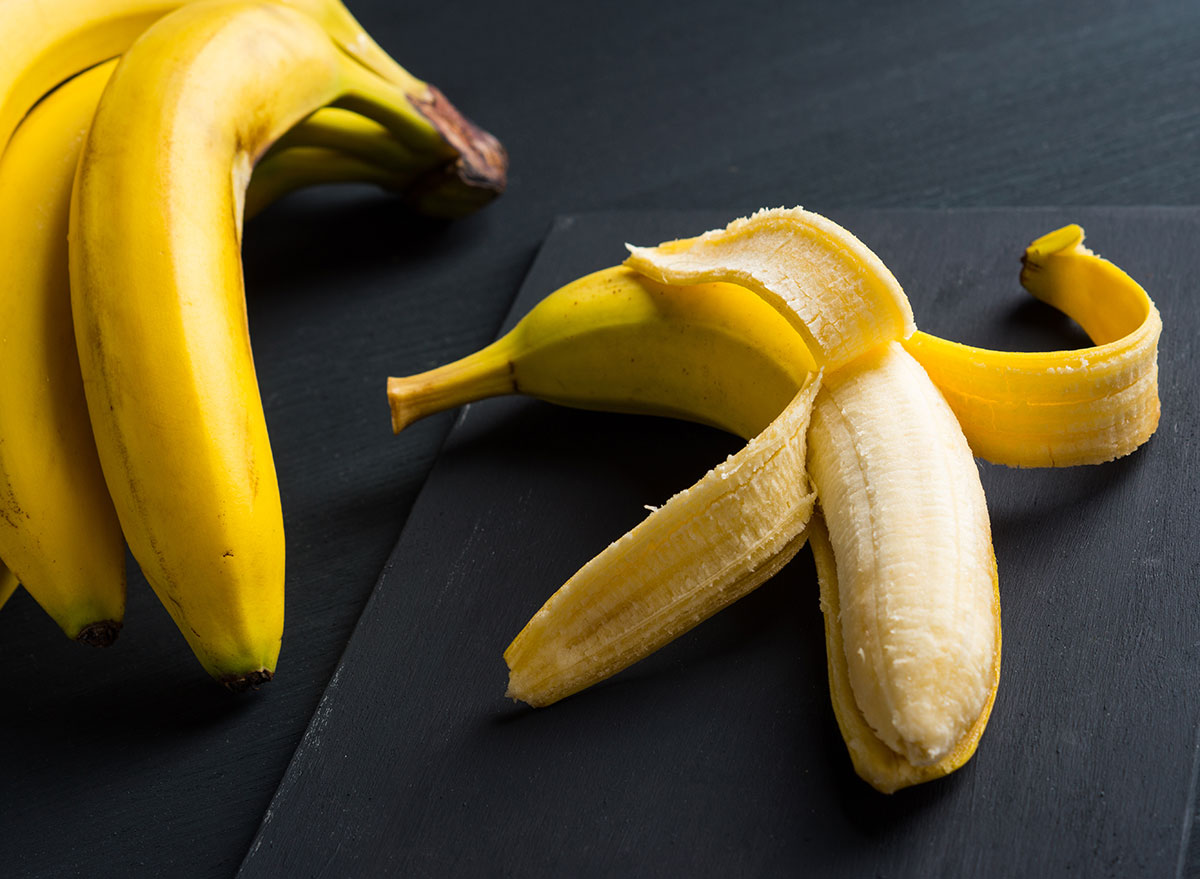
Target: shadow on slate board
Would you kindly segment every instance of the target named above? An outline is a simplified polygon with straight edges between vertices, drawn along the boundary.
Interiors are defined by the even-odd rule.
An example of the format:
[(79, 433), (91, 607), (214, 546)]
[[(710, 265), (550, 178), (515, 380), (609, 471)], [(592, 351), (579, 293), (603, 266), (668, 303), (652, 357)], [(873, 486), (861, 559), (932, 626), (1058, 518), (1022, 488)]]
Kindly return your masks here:
[[(1019, 257), (1027, 241), (1068, 221), (1084, 224), (1090, 245), (1138, 278), (1157, 300), (1166, 326), (1160, 352), (1163, 419), (1156, 437), (1138, 453), (1110, 465), (1059, 470), (1013, 470), (981, 463), (1000, 571), (1005, 643), (1002, 682), (989, 727), (972, 762), (946, 779), (884, 797), (854, 776), (829, 705), (815, 573), (807, 550), (762, 588), (630, 670), (550, 708), (533, 711), (505, 700), (504, 647), (551, 592), (604, 546), (738, 447), (735, 440), (707, 428), (668, 420), (577, 411), (512, 397), (467, 406), (453, 428), (241, 869), (240, 877), (386, 875), (424, 876), (791, 875), (852, 876), (1184, 875), (1198, 858), (1190, 843), (1200, 714), (1200, 611), (1194, 598), (1199, 558), (1192, 515), (1196, 502), (1196, 314), (1189, 302), (1200, 267), (1200, 213), (1192, 209), (1082, 209), (829, 212), (882, 256), (907, 290), (922, 329), (975, 344), (1028, 350), (1085, 344), (1078, 330), (1019, 289)], [(721, 225), (735, 213), (623, 213), (565, 216), (556, 223), (514, 303), (509, 326), (552, 288), (622, 259), (624, 241), (647, 244)]]

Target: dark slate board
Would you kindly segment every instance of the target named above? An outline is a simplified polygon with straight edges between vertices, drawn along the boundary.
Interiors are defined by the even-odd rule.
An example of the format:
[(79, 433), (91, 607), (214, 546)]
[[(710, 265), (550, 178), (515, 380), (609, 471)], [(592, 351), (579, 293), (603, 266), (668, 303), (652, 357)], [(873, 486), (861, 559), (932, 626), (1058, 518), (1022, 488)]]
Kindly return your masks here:
[[(240, 877), (382, 875), (428, 876), (787, 875), (860, 876), (1183, 876), (1198, 862), (1190, 846), (1200, 722), (1200, 610), (1195, 599), (1198, 561), (1194, 521), (1198, 391), (1194, 366), (1198, 321), (1188, 302), (1200, 267), (1200, 210), (1084, 209), (831, 212), (878, 252), (905, 285), (922, 328), (974, 344), (1033, 349), (1081, 344), (1081, 333), (1018, 288), (1018, 258), (1027, 241), (1069, 220), (1084, 224), (1090, 245), (1145, 283), (1163, 312), (1166, 328), (1160, 352), (1163, 419), (1157, 436), (1138, 453), (1110, 465), (1054, 471), (1022, 471), (982, 464), (1001, 576), (1005, 641), (1002, 685), (977, 757), (955, 776), (886, 797), (854, 777), (828, 703), (823, 640), (814, 573), (807, 550), (767, 585), (639, 665), (551, 708), (533, 711), (504, 700), (503, 648), (545, 598), (581, 564), (736, 447), (736, 441), (707, 428), (664, 420), (568, 410), (525, 399), (490, 400), (466, 408), (454, 427), (242, 866)], [(728, 214), (598, 213), (560, 218), (528, 275), (508, 325), (554, 287), (623, 258), (622, 242), (651, 243), (721, 225)]]

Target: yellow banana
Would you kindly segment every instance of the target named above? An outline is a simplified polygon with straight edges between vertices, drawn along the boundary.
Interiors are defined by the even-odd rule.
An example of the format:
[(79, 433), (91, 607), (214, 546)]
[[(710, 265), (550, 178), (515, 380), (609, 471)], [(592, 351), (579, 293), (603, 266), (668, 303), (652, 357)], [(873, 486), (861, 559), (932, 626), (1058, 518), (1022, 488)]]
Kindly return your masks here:
[[(830, 505), (843, 578), (821, 516), (809, 530), (821, 584), (834, 707), (857, 772), (885, 792), (946, 774), (970, 759), (985, 726), (999, 679), (1000, 625), (997, 580), (982, 489), (962, 431), (928, 376), (896, 340), (829, 368), (813, 412), (808, 465), (820, 499)], [(733, 284), (665, 285), (658, 281), (787, 279), (789, 291), (797, 274), (769, 261), (779, 242), (739, 254), (736, 234), (708, 233), (705, 254), (686, 254), (686, 270), (673, 274), (662, 266), (690, 248), (686, 242), (633, 253), (658, 282), (619, 267), (592, 274), (551, 294), (505, 337), (482, 351), (422, 375), (388, 381), (395, 429), (432, 412), (495, 394), (521, 392), (570, 405), (686, 417), (752, 437), (764, 424), (765, 400), (779, 400), (797, 388), (812, 365), (798, 335), (763, 347), (765, 358), (746, 355), (764, 334), (782, 330), (751, 309), (761, 294)], [(1092, 405), (1109, 407), (1118, 428), (1089, 433), (1079, 447), (1094, 457), (1144, 441), (1148, 408), (1157, 415), (1157, 391), (1120, 398), (1113, 391), (1115, 375), (1153, 371), (1158, 316), (1144, 291), (1115, 267), (1087, 265), (1100, 259), (1076, 247), (1080, 234), (1053, 233), (1030, 246), (1023, 280), (1036, 294), (1076, 316), (1097, 338), (1097, 326), (1109, 327), (1108, 351), (1073, 373), (1060, 369), (1088, 352), (1057, 352), (1040, 356), (1041, 382), (1027, 368), (1026, 398), (1050, 400), (1068, 380), (1075, 384), (1076, 413)], [(558, 624), (575, 633), (579, 622), (553, 600), (535, 620), (544, 666), (563, 640), (550, 634)], [(993, 360), (976, 377), (980, 399), (1003, 406), (1010, 362), (1002, 352), (989, 352)], [(592, 643), (576, 633), (572, 653), (609, 655), (607, 626), (595, 624)], [(977, 357), (976, 350), (948, 344), (937, 366), (953, 372), (953, 360)], [(1043, 411), (1039, 427), (1043, 434), (1064, 430), (1066, 412)], [(624, 598), (609, 613), (635, 616), (646, 591)], [(1010, 435), (1000, 450), (1009, 462), (1026, 453), (1020, 435)], [(919, 358), (928, 351), (912, 342), (934, 338), (917, 332), (903, 342)], [(533, 637), (522, 633), (519, 653), (540, 655)], [(1094, 281), (1082, 303), (1074, 290), (1081, 275)], [(832, 322), (841, 307), (835, 298), (822, 306)], [(642, 634), (648, 644), (663, 619), (655, 618)], [(572, 674), (585, 680), (588, 663), (577, 661)], [(995, 422), (963, 426), (979, 435)], [(1052, 265), (1033, 281), (1029, 266)], [(926, 453), (916, 460), (906, 452), (908, 443)], [(754, 403), (727, 391), (741, 385)], [(710, 369), (688, 369), (703, 357)]]
[(247, 336), (239, 249), (244, 192), (252, 163), (284, 132), (325, 104), (340, 103), (374, 117), (413, 152), (453, 165), (458, 155), (403, 91), (350, 59), (312, 18), (275, 3), (195, 2), (157, 21), (124, 56), (99, 103), (80, 159), (70, 217), (70, 266), (73, 318), (88, 407), (107, 484), (131, 550), (205, 668), (234, 689), (269, 679), (276, 663), (282, 627), (284, 547), (278, 491)]
[[(19, 576), (30, 593), (70, 637), (97, 646), (109, 644), (121, 628), (125, 594), (125, 542), (102, 475), (88, 418), (71, 320), (67, 240), (71, 188), (80, 149), (101, 94), (117, 62), (111, 60), (69, 80), (39, 103), (22, 122), (0, 161), (0, 200), (11, 208), (0, 217), (0, 253), (9, 269), (0, 280), (0, 371), (8, 383), (0, 401), (0, 547), (0, 555)], [(248, 200), (257, 208), (299, 186), (347, 179), (385, 183), (399, 175), (333, 151), (294, 148), (269, 156), (255, 170)], [(335, 133), (340, 146), (369, 154), (378, 150), (379, 133), (343, 111), (322, 128)], [(361, 149), (356, 139), (363, 130), (369, 138), (367, 149)], [(300, 126), (311, 124), (329, 110), (314, 114)]]
[(7, 269), (0, 278), (0, 372), (4, 382), (0, 414), (0, 556), (69, 637), (99, 646), (112, 642), (120, 629), (125, 603), (125, 543), (102, 476), (90, 428), (72, 329), (66, 233), (74, 169), (92, 112), (115, 64), (110, 62), (81, 74), (43, 100), (21, 124), (0, 161), (0, 202), (9, 207), (0, 217), (0, 251)]
[(411, 175), (397, 173), (364, 160), (329, 148), (296, 146), (266, 157), (255, 166), (245, 197), (245, 215), (247, 220), (264, 210), (267, 206), (290, 193), (313, 185), (348, 182), (370, 184), (391, 190), (403, 189), (412, 179)]
[(424, 416), (489, 396), (518, 392), (560, 404), (600, 410), (667, 415), (708, 424), (749, 439), (765, 428), (795, 395), (816, 365), (799, 335), (776, 310), (744, 288), (731, 284), (667, 285), (655, 282), (623, 266), (591, 274), (567, 285), (542, 300), (510, 333), (469, 357), (416, 376), (388, 379), (388, 393), (395, 432)]
[[(706, 423), (749, 439), (763, 428), (799, 388), (813, 362), (799, 335), (783, 336), (784, 323), (753, 291), (735, 284), (665, 285), (620, 265), (580, 278), (545, 297), (511, 332), (481, 351), (422, 374), (387, 380), (394, 430), (441, 410), (499, 394), (520, 393), (575, 407), (671, 416)], [(1072, 225), (1039, 238), (1025, 251), (1022, 281), (1035, 295), (1064, 310), (1092, 332), (1096, 347), (1054, 352), (991, 352), (916, 331), (902, 342), (947, 398), (976, 456), (1008, 466), (1060, 466), (1102, 462), (1134, 450), (1153, 434), (1158, 419), (1157, 346), (1162, 321), (1145, 290), (1124, 272), (1081, 246), (1082, 229)]]

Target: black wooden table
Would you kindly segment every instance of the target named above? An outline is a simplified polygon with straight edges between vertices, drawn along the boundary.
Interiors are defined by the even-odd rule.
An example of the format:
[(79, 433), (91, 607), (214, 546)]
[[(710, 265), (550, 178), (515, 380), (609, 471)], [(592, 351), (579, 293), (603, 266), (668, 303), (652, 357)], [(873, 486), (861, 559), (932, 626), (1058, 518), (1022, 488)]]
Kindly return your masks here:
[[(0, 809), (0, 864), (13, 876), (232, 876), (246, 855), (454, 418), (447, 413), (391, 437), (383, 388), (385, 376), (415, 372), (473, 350), (493, 338), (556, 215), (594, 211), (715, 208), (735, 214), (765, 205), (801, 205), (828, 214), (857, 208), (1118, 205), (1200, 205), (1200, 103), (1200, 7), (1191, 2), (1006, 3), (799, 3), (597, 4), (591, 11), (553, 3), (428, 4), (401, 9), (377, 0), (350, 6), (381, 44), (503, 140), (513, 160), (509, 192), (479, 216), (451, 225), (412, 219), (384, 196), (352, 187), (292, 197), (249, 224), (244, 257), (256, 361), (280, 476), (288, 538), (288, 618), (279, 673), (270, 685), (247, 697), (231, 698), (205, 678), (167, 616), (133, 568), (126, 627), (114, 648), (98, 652), (67, 643), (29, 598), (18, 593), (0, 613)], [(1195, 679), (1178, 682), (1182, 699), (1197, 691)], [(1184, 875), (1196, 858), (1168, 858)], [(1194, 441), (1195, 415), (1178, 428)], [(1128, 772), (1140, 771), (1133, 741)]]

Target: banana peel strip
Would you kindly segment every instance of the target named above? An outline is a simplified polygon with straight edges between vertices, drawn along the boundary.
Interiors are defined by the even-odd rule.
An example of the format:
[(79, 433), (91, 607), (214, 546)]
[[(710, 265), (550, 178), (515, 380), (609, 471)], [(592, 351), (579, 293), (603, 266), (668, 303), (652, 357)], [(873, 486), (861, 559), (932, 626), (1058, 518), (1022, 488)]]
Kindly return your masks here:
[(1157, 346), (1162, 327), (1161, 317), (1146, 291), (1124, 271), (1083, 246), (1084, 231), (1077, 225), (1069, 225), (1036, 239), (1025, 251), (1020, 283), (1034, 296), (1075, 319), (1096, 345), (1090, 348), (1047, 352), (1008, 352), (976, 348), (917, 331), (904, 342), (906, 349), (921, 363), (957, 415), (974, 454), (992, 462), (1017, 467), (1056, 467), (1103, 463), (1133, 452), (1156, 431), (1160, 413), (1157, 379)]
[[(508, 696), (536, 707), (548, 705), (608, 677), (643, 658), (759, 586), (782, 568), (804, 546), (804, 531), (816, 499), (806, 474), (806, 437), (820, 376), (812, 376), (778, 417), (758, 435), (690, 488), (678, 493), (578, 571), (538, 611), (503, 654), (510, 671)], [(738, 521), (740, 528), (728, 528), (728, 521)]]
[(910, 336), (915, 329), (911, 307), (899, 283), (879, 258), (847, 230), (820, 215), (797, 208), (763, 210), (697, 237), (667, 242), (651, 248), (627, 245), (630, 255), (624, 264), (657, 281), (676, 285), (716, 282), (734, 283), (749, 288), (775, 306), (801, 334), (820, 367), (835, 369), (877, 345)]
[(839, 587), (835, 557), (823, 516), (818, 506), (808, 525), (807, 534), (817, 572), (826, 643), (827, 665), (832, 704), (836, 719), (856, 773), (879, 791), (890, 794), (902, 788), (933, 780), (957, 770), (972, 757), (989, 719), (999, 682), (1001, 663), (1000, 603), (996, 568), (993, 559), (992, 572), (995, 617), (997, 621), (996, 641), (990, 686), (985, 704), (977, 719), (949, 753), (936, 763), (920, 766), (914, 765), (880, 740), (859, 709), (851, 683), (840, 619)]

